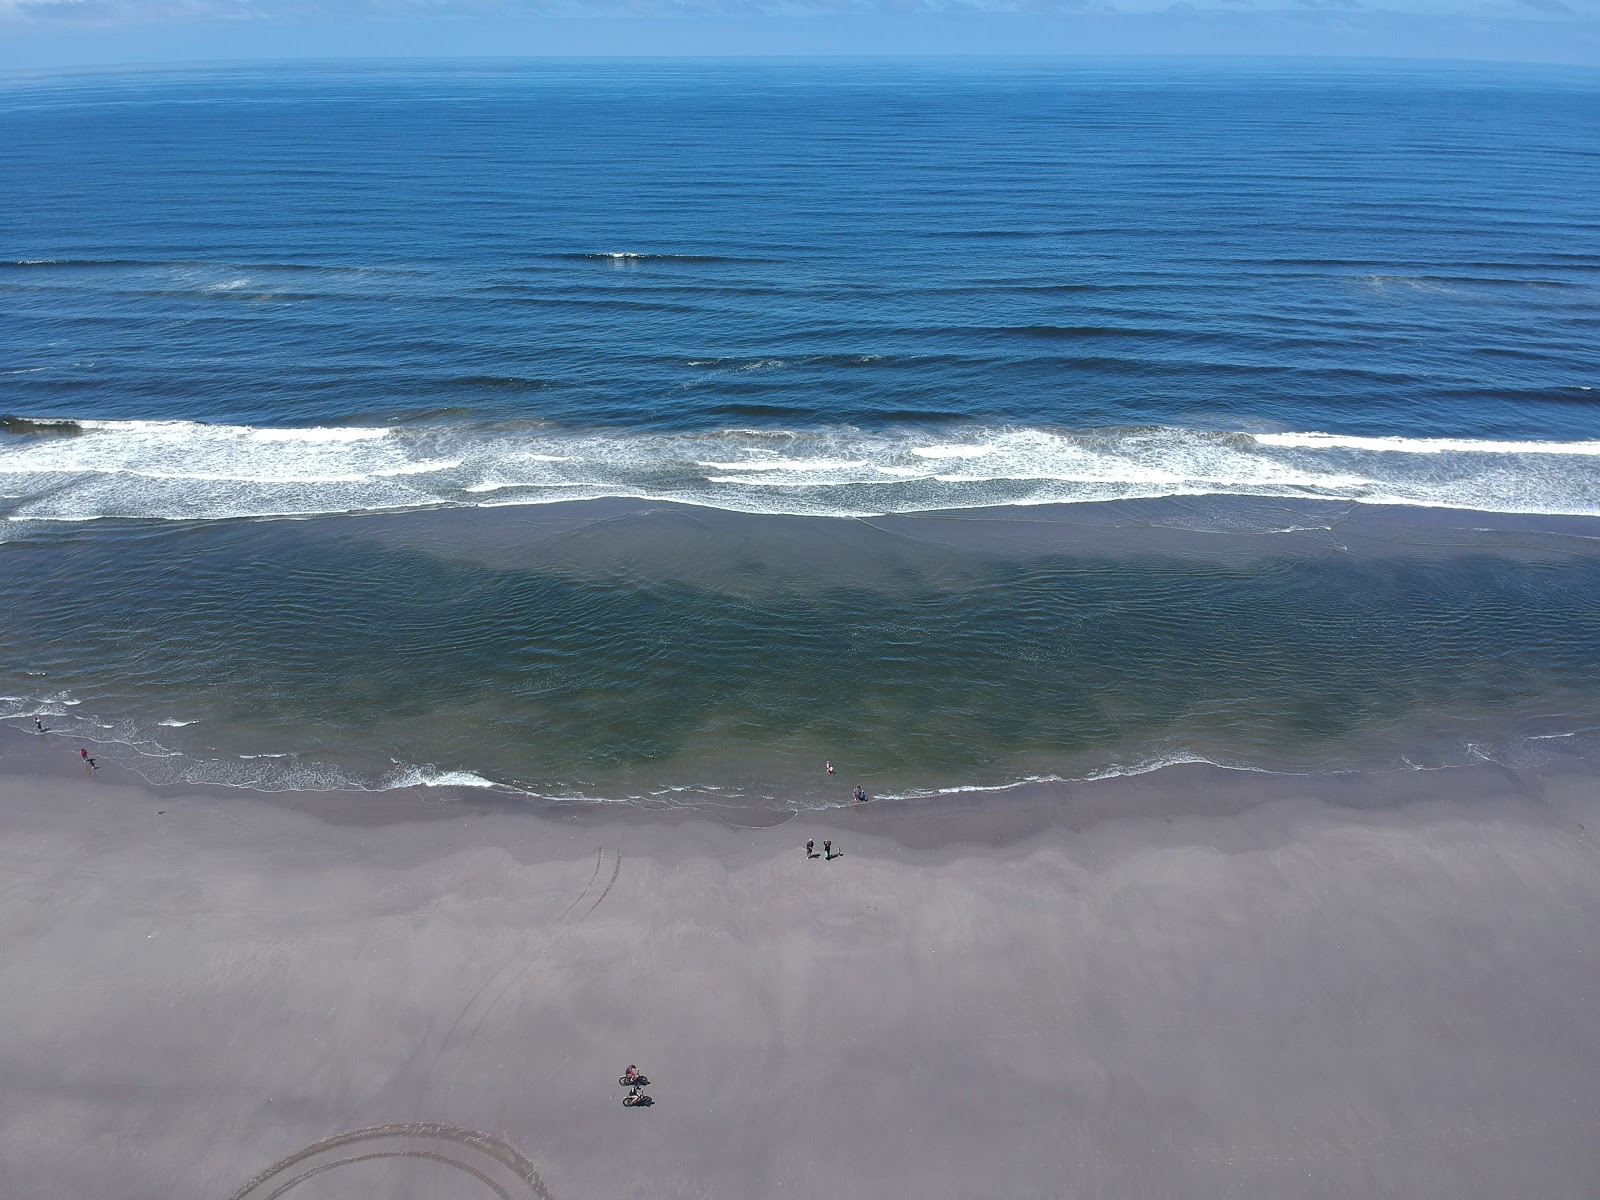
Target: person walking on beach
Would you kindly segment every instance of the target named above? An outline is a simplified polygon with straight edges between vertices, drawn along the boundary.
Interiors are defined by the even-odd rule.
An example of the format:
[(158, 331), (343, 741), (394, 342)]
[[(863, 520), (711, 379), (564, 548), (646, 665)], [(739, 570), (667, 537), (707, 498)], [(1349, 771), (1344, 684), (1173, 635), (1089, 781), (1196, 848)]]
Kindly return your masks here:
[(814, 839), (808, 839), (805, 845), (805, 853), (808, 860), (815, 856), (814, 849), (815, 844)]
[(824, 840), (824, 856), (825, 861), (829, 861), (833, 855), (831, 839)]
[(98, 768), (94, 758), (90, 757), (86, 748), (80, 748), (80, 757), (92, 769), (97, 770)]
[(42, 724), (41, 718), (35, 717), (36, 732), (41, 733), (45, 732), (45, 728)]

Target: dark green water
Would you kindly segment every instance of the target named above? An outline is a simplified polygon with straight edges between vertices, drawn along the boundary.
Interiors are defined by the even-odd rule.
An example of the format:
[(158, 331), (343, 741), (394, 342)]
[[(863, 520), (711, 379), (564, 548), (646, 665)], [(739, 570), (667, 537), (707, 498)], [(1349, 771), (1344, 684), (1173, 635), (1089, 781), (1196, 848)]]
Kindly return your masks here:
[[(90, 529), (7, 545), (9, 614), (0, 643), (0, 688), (12, 717), (43, 710), (55, 726), (114, 743), (105, 753), (153, 777), (276, 787), (379, 786), (474, 776), (538, 795), (827, 802), (859, 780), (876, 795), (1131, 769), (1190, 758), (1289, 771), (1435, 764), (1532, 753), (1539, 740), (1600, 724), (1600, 558), (1581, 537), (1474, 532), (1483, 515), (1425, 527), (1366, 517), (1365, 525), (1283, 534), (1150, 528), (1194, 514), (1160, 507), (1072, 518), (1053, 512), (1002, 519), (903, 518), (879, 523), (741, 516), (638, 505), (250, 523), (151, 524), (135, 532)], [(1260, 525), (1217, 509), (1213, 527)]]

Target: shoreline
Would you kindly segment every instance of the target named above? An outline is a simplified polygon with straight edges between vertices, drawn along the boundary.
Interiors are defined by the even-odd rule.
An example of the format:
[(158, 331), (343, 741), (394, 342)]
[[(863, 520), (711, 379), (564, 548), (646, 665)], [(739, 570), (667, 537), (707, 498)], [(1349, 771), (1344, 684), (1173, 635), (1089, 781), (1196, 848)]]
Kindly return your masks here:
[[(1314, 798), (1297, 788), (1238, 810), (1211, 774), (1190, 770), (1148, 795), (1145, 811), (1075, 827), (1060, 812), (987, 798), (941, 810), (813, 813), (767, 828), (736, 827), (706, 815), (605, 809), (555, 813), (409, 805), (317, 815), (226, 789), (158, 793), (108, 776), (73, 777), (0, 774), (0, 868), (11, 882), (0, 926), (0, 980), (12, 1000), (0, 1041), (0, 1141), (11, 1195), (229, 1196), (269, 1165), (338, 1136), (376, 1127), (442, 1128), (525, 1155), (547, 1196), (964, 1198), (980, 1195), (1504, 1196), (1517, 1186), (1555, 1200), (1583, 1197), (1600, 1163), (1587, 1118), (1600, 1096), (1600, 1042), (1589, 1028), (1600, 963), (1588, 950), (1600, 898), (1593, 778), (1425, 773), (1407, 796), (1359, 786)], [(329, 1180), (364, 1193), (472, 1200), (477, 1181), (409, 1160), (403, 1147), (381, 1161), (351, 1162)], [(632, 1060), (652, 1078), (653, 1109), (638, 1115), (620, 1107), (616, 1075)], [(804, 838), (833, 838), (839, 861), (804, 860)], [(1191, 812), (1161, 810), (1186, 788)]]
[(0, 728), (0, 790), (32, 780), (129, 790), (164, 800), (260, 805), (305, 815), (330, 826), (370, 828), (500, 816), (564, 823), (579, 828), (678, 826), (703, 821), (734, 831), (766, 831), (793, 823), (822, 822), (862, 835), (880, 837), (909, 850), (955, 850), (970, 846), (1000, 847), (1050, 833), (1081, 835), (1107, 824), (1239, 817), (1287, 798), (1346, 812), (1396, 811), (1437, 802), (1442, 795), (1467, 808), (1492, 799), (1536, 806), (1557, 802), (1600, 781), (1600, 767), (1577, 755), (1552, 755), (1537, 768), (1515, 768), (1493, 762), (1434, 768), (1398, 768), (1312, 773), (1279, 772), (1188, 761), (1088, 780), (1029, 780), (998, 787), (960, 788), (929, 795), (878, 798), (813, 807), (702, 803), (671, 805), (645, 801), (575, 801), (538, 797), (498, 787), (413, 786), (374, 790), (271, 790), (198, 783), (153, 784), (128, 768), (108, 761), (94, 771), (84, 769), (64, 738)]

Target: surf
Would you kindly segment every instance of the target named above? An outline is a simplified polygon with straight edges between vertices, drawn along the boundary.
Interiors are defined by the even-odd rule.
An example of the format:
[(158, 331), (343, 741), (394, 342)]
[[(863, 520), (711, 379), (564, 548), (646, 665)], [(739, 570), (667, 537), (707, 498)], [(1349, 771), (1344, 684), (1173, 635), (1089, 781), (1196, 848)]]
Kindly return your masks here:
[(865, 429), (847, 426), (776, 430), (714, 429), (688, 433), (583, 429), (536, 421), (365, 426), (256, 427), (187, 421), (11, 416), (0, 419), (0, 510), (10, 522), (78, 522), (108, 519), (215, 520), (551, 503), (614, 498), (659, 500), (755, 514), (855, 517), (948, 510), (1191, 496), (1273, 497), (1545, 515), (1600, 516), (1600, 442), (1363, 436), (1314, 431), (1253, 432), (1148, 426), (1089, 429), (966, 424)]

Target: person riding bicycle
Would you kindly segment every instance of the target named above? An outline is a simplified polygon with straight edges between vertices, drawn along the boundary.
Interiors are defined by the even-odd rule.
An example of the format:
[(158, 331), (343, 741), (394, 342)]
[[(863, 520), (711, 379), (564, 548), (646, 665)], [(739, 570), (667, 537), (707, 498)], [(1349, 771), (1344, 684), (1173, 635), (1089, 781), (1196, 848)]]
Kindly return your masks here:
[(631, 1083), (638, 1079), (640, 1074), (636, 1065), (630, 1064), (627, 1069), (625, 1076), (626, 1080)]

